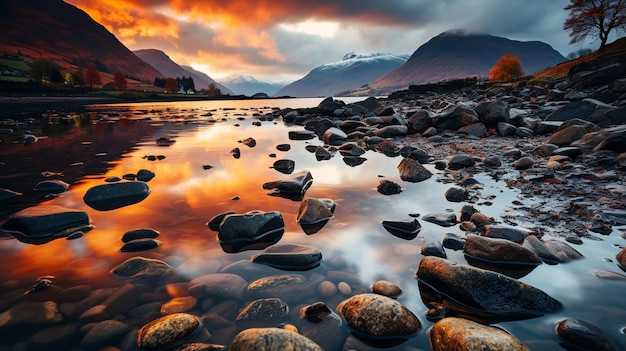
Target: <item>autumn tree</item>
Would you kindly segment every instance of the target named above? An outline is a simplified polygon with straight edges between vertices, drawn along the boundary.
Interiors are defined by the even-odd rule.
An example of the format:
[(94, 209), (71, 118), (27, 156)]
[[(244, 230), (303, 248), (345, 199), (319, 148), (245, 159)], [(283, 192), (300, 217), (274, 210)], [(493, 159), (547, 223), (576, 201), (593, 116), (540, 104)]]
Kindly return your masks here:
[(99, 72), (95, 69), (91, 68), (85, 70), (84, 75), (84, 80), (85, 84), (91, 88), (92, 87), (96, 85), (101, 85), (102, 83), (101, 77)]
[(65, 80), (60, 72), (59, 66), (53, 62), (42, 58), (38, 58), (32, 63), (31, 67), (30, 74), (33, 79), (37, 81), (44, 82), (61, 83)]
[(179, 86), (177, 80), (174, 78), (168, 78), (165, 80), (165, 84), (164, 87), (166, 92), (174, 93), (178, 92), (179, 88)]
[(518, 57), (510, 54), (506, 54), (499, 59), (495, 66), (491, 68), (489, 76), (489, 80), (496, 81), (510, 80), (516, 78), (521, 77), (523, 74), (521, 63)]
[(126, 90), (127, 86), (127, 81), (125, 77), (122, 73), (118, 71), (114, 76), (113, 81), (114, 85), (117, 90)]
[(611, 31), (622, 31), (626, 30), (626, 0), (570, 0), (570, 4), (563, 9), (570, 12), (563, 25), (563, 29), (570, 32), (570, 44), (582, 42), (588, 36), (596, 36), (600, 41), (599, 51), (603, 50), (607, 42), (608, 36)]
[(218, 88), (216, 84), (212, 83), (210, 83), (208, 87), (207, 95), (209, 96), (216, 97), (220, 97), (222, 94), (221, 90)]

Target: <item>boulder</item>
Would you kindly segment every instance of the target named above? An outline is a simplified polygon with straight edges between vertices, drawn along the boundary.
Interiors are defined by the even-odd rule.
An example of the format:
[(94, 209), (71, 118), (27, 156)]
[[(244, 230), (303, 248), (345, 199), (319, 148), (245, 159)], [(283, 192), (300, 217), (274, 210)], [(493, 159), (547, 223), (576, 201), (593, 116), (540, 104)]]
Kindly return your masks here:
[(150, 189), (146, 183), (141, 181), (129, 181), (125, 182), (111, 183), (94, 186), (87, 191), (83, 198), (85, 203), (92, 208), (101, 211), (107, 211), (138, 203), (145, 199), (150, 193)]
[(450, 317), (441, 320), (434, 324), (429, 333), (429, 339), (432, 351), (457, 351), (461, 350), (468, 351), (509, 351), (513, 350), (520, 351), (531, 351), (522, 342), (502, 329), (481, 324), (470, 320), (460, 318)]
[(218, 239), (220, 244), (225, 252), (231, 253), (254, 249), (262, 249), (279, 241), (283, 234), (285, 229), (284, 221), (281, 213), (277, 211), (265, 212), (257, 211), (253, 211), (245, 214), (234, 214), (225, 216), (218, 229)]
[(137, 346), (142, 349), (158, 349), (168, 347), (175, 346), (177, 342), (182, 340), (196, 332), (200, 326), (200, 320), (196, 317), (190, 314), (182, 313), (176, 313), (161, 317), (145, 325), (139, 330), (137, 340)]
[(228, 349), (230, 351), (246, 351), (253, 350), (276, 351), (288, 350), (311, 351), (324, 351), (321, 347), (307, 337), (294, 332), (283, 329), (275, 328), (249, 328), (238, 333), (232, 341)]
[(445, 129), (452, 130), (456, 130), (464, 126), (479, 122), (478, 115), (475, 110), (459, 105), (454, 105), (447, 109), (440, 115), (433, 118), (433, 126), (438, 129), (445, 130)]
[(323, 140), (325, 144), (329, 145), (333, 145), (337, 146), (342, 144), (345, 143), (348, 137), (346, 133), (340, 129), (335, 127), (331, 127), (324, 132), (323, 136)]
[(419, 163), (419, 161), (409, 158), (404, 158), (397, 167), (400, 173), (400, 176), (403, 181), (414, 182), (420, 182), (430, 178), (433, 174), (431, 172)]
[(140, 228), (138, 229), (130, 230), (124, 233), (122, 237), (122, 242), (126, 243), (133, 240), (140, 239), (146, 239), (150, 238), (152, 239), (157, 238), (160, 234), (159, 232), (151, 228)]
[(350, 298), (341, 302), (337, 307), (337, 311), (341, 314), (350, 328), (354, 329), (358, 333), (370, 337), (400, 338), (413, 336), (418, 332), (421, 327), (421, 323), (414, 314), (398, 301), (383, 295), (366, 293), (353, 296)]
[(558, 131), (551, 136), (545, 143), (561, 146), (569, 146), (569, 145), (583, 137), (587, 132), (586, 128), (582, 126), (577, 125), (573, 125)]
[(393, 195), (398, 194), (402, 192), (402, 189), (400, 185), (393, 181), (389, 180), (381, 180), (378, 186), (377, 187), (377, 191), (382, 194), (385, 195)]
[(449, 227), (453, 226), (457, 224), (457, 218), (456, 214), (449, 212), (445, 212), (441, 213), (429, 213), (422, 216), (422, 220), (439, 225), (445, 227)]
[(43, 243), (58, 238), (67, 236), (76, 231), (81, 230), (85, 231), (92, 229), (90, 216), (86, 212), (54, 205), (41, 205), (27, 208), (14, 214), (2, 225), (1, 230), (12, 234), (22, 241), (34, 243)]
[(483, 227), (483, 235), (488, 237), (506, 239), (520, 244), (523, 243), (524, 239), (530, 234), (530, 230), (525, 229), (512, 226), (500, 225), (489, 225)]
[(320, 112), (321, 113), (328, 116), (333, 116), (335, 111), (336, 110), (345, 107), (345, 103), (339, 100), (335, 100), (331, 97), (327, 97), (318, 104), (317, 108)]
[(284, 174), (289, 174), (293, 173), (295, 166), (295, 161), (287, 159), (282, 159), (274, 162), (271, 168), (275, 169), (275, 170)]
[(390, 125), (378, 129), (372, 132), (371, 134), (378, 137), (387, 138), (402, 137), (408, 135), (408, 127), (404, 125)]
[(489, 127), (493, 127), (502, 122), (505, 123), (510, 123), (510, 105), (505, 101), (500, 100), (496, 101), (489, 101), (483, 102), (479, 104), (475, 107), (475, 111), (477, 112), (478, 118), (485, 126)]
[(432, 126), (432, 121), (428, 111), (424, 110), (418, 110), (411, 115), (408, 119), (408, 133), (414, 134), (415, 133), (422, 133), (427, 129)]

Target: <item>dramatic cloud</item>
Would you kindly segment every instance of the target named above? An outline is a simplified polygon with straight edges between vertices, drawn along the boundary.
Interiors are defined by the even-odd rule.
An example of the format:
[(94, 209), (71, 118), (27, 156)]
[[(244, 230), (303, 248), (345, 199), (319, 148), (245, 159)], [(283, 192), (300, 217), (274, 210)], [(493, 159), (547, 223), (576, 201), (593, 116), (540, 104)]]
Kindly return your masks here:
[(431, 38), (446, 30), (463, 29), (470, 32), (491, 34), (518, 40), (538, 40), (546, 42), (565, 55), (581, 46), (568, 46), (568, 34), (561, 28), (567, 13), (562, 9), (570, 2), (566, 0), (547, 1), (543, 0), (509, 1), (493, 0), (388, 0), (328, 0), (306, 1), (284, 0), (218, 0), (198, 1), (176, 0), (65, 0), (82, 9), (112, 32), (116, 37), (132, 50), (152, 48), (164, 51), (177, 63), (191, 66), (205, 72), (216, 79), (235, 74), (244, 74), (267, 80), (291, 80), (300, 78), (316, 66), (338, 60), (347, 52), (387, 52), (399, 54), (410, 54)]

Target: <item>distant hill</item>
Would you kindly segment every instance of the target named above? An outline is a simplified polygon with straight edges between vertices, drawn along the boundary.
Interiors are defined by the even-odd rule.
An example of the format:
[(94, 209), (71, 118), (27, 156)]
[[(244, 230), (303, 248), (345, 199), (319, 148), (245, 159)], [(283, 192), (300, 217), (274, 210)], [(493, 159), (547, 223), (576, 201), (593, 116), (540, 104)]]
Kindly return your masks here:
[(156, 68), (165, 75), (165, 77), (175, 78), (190, 77), (193, 79), (195, 87), (198, 90), (207, 88), (212, 83), (214, 84), (219, 88), (223, 94), (227, 94), (234, 95), (234, 93), (227, 88), (221, 85), (204, 73), (196, 71), (190, 67), (184, 68), (176, 63), (167, 55), (162, 51), (154, 49), (145, 49), (134, 51), (134, 54), (150, 65)]
[(566, 59), (557, 51), (547, 44), (539, 41), (522, 42), (485, 34), (467, 34), (461, 31), (449, 31), (436, 36), (416, 50), (404, 65), (372, 81), (369, 86), (373, 89), (392, 91), (414, 84), (432, 83), (450, 79), (470, 77), (488, 77), (489, 71), (504, 54), (511, 54), (519, 58), (525, 75), (530, 75), (562, 62)]
[(102, 72), (114, 74), (119, 71), (128, 76), (147, 82), (153, 82), (156, 77), (163, 77), (162, 73), (140, 59), (128, 49), (112, 34), (83, 11), (60, 0), (11, 0), (2, 2), (0, 14), (0, 53), (15, 55), (19, 52), (25, 56), (36, 58), (42, 57), (54, 61), (69, 70), (96, 68)]
[(270, 96), (274, 95), (281, 88), (289, 83), (271, 83), (258, 80), (251, 76), (243, 75), (237, 75), (221, 81), (219, 82), (236, 93), (248, 96), (251, 96), (257, 93), (264, 93)]
[(349, 53), (344, 56), (341, 61), (325, 64), (315, 68), (302, 78), (284, 87), (277, 92), (274, 96), (314, 97), (321, 96), (334, 96), (341, 92), (357, 88), (368, 83), (386, 73), (401, 66), (407, 59), (407, 55), (397, 55), (381, 53), (362, 54), (354, 53)]

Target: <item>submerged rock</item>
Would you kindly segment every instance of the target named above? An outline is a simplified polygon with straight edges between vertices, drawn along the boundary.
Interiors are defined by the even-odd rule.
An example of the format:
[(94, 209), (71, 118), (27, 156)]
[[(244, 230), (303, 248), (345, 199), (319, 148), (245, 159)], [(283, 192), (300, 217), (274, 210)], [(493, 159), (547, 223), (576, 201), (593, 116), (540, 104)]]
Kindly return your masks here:
[(252, 257), (250, 261), (257, 263), (263, 264), (280, 269), (294, 271), (305, 271), (317, 267), (320, 263), (322, 259), (322, 253), (318, 250), (309, 246), (297, 244), (278, 244), (266, 248), (263, 252)]
[(64, 192), (69, 188), (69, 184), (63, 181), (59, 180), (46, 180), (40, 182), (35, 186), (34, 191), (42, 193), (51, 194), (56, 194)]
[(246, 289), (248, 296), (256, 299), (260, 298), (277, 297), (288, 302), (302, 301), (302, 299), (310, 297), (317, 292), (317, 286), (320, 281), (309, 280), (304, 276), (300, 274), (282, 274), (261, 278), (249, 283)]
[(429, 339), (431, 347), (433, 351), (457, 351), (461, 350), (470, 351), (509, 351), (513, 350), (518, 351), (530, 351), (527, 347), (516, 338), (499, 328), (484, 325), (470, 320), (459, 318), (449, 317), (441, 320), (434, 324), (429, 333)]
[(246, 351), (253, 350), (276, 351), (288, 350), (311, 351), (324, 351), (321, 347), (311, 340), (304, 336), (294, 332), (283, 329), (275, 328), (251, 328), (242, 331), (233, 339), (228, 349), (230, 351)]
[(112, 269), (111, 273), (120, 277), (135, 280), (148, 280), (159, 279), (170, 276), (174, 273), (174, 269), (163, 261), (141, 257), (134, 257), (129, 259)]
[(254, 249), (262, 249), (279, 241), (282, 237), (285, 227), (284, 221), (281, 213), (276, 211), (267, 212), (253, 211), (245, 214), (234, 214), (225, 216), (218, 229), (218, 239), (220, 244), (225, 252), (231, 253)]
[(10, 233), (20, 240), (28, 243), (39, 244), (70, 235), (75, 232), (81, 230), (91, 230), (91, 220), (88, 214), (85, 212), (54, 205), (41, 205), (27, 208), (18, 212), (10, 217), (0, 228), (4, 231)]
[(288, 307), (285, 302), (278, 298), (265, 298), (263, 299), (259, 299), (252, 301), (241, 310), (234, 320), (238, 323), (245, 325), (266, 326), (275, 326), (279, 325), (281, 320), (288, 314)]
[(470, 266), (453, 263), (444, 259), (430, 256), (423, 258), (415, 275), (420, 283), (420, 293), (425, 304), (432, 303), (442, 303), (444, 298), (446, 306), (454, 313), (469, 313), (479, 318), (494, 318), (498, 320), (516, 320), (535, 317), (558, 310), (562, 307), (560, 302), (551, 297), (539, 289), (504, 275)]
[(193, 279), (189, 284), (189, 292), (192, 294), (201, 296), (205, 294), (215, 297), (233, 299), (243, 299), (244, 290), (249, 283), (239, 275), (231, 273), (213, 273), (200, 276)]
[(557, 324), (556, 331), (559, 338), (567, 345), (564, 345), (566, 349), (579, 350), (608, 351), (616, 351), (620, 349), (606, 332), (605, 332), (598, 327), (586, 321), (577, 319), (566, 319), (561, 321)]
[(101, 211), (107, 211), (138, 203), (142, 201), (150, 194), (150, 190), (147, 184), (141, 181), (129, 181), (125, 182), (111, 183), (94, 186), (87, 191), (83, 198), (85, 203), (92, 208)]
[(337, 310), (344, 318), (349, 326), (358, 333), (366, 337), (374, 337), (397, 338), (410, 337), (417, 333), (421, 327), (421, 323), (414, 314), (398, 301), (383, 295), (364, 293), (352, 297), (342, 302), (337, 306)]
[(182, 340), (196, 332), (200, 326), (200, 322), (198, 318), (190, 314), (184, 313), (175, 313), (157, 319), (145, 325), (138, 331), (137, 346), (143, 349), (157, 349), (174, 346), (176, 342)]
[(105, 346), (119, 343), (123, 337), (127, 334), (130, 329), (128, 325), (120, 321), (114, 320), (104, 320), (94, 325), (86, 334), (80, 344), (83, 348), (92, 350), (99, 349)]

